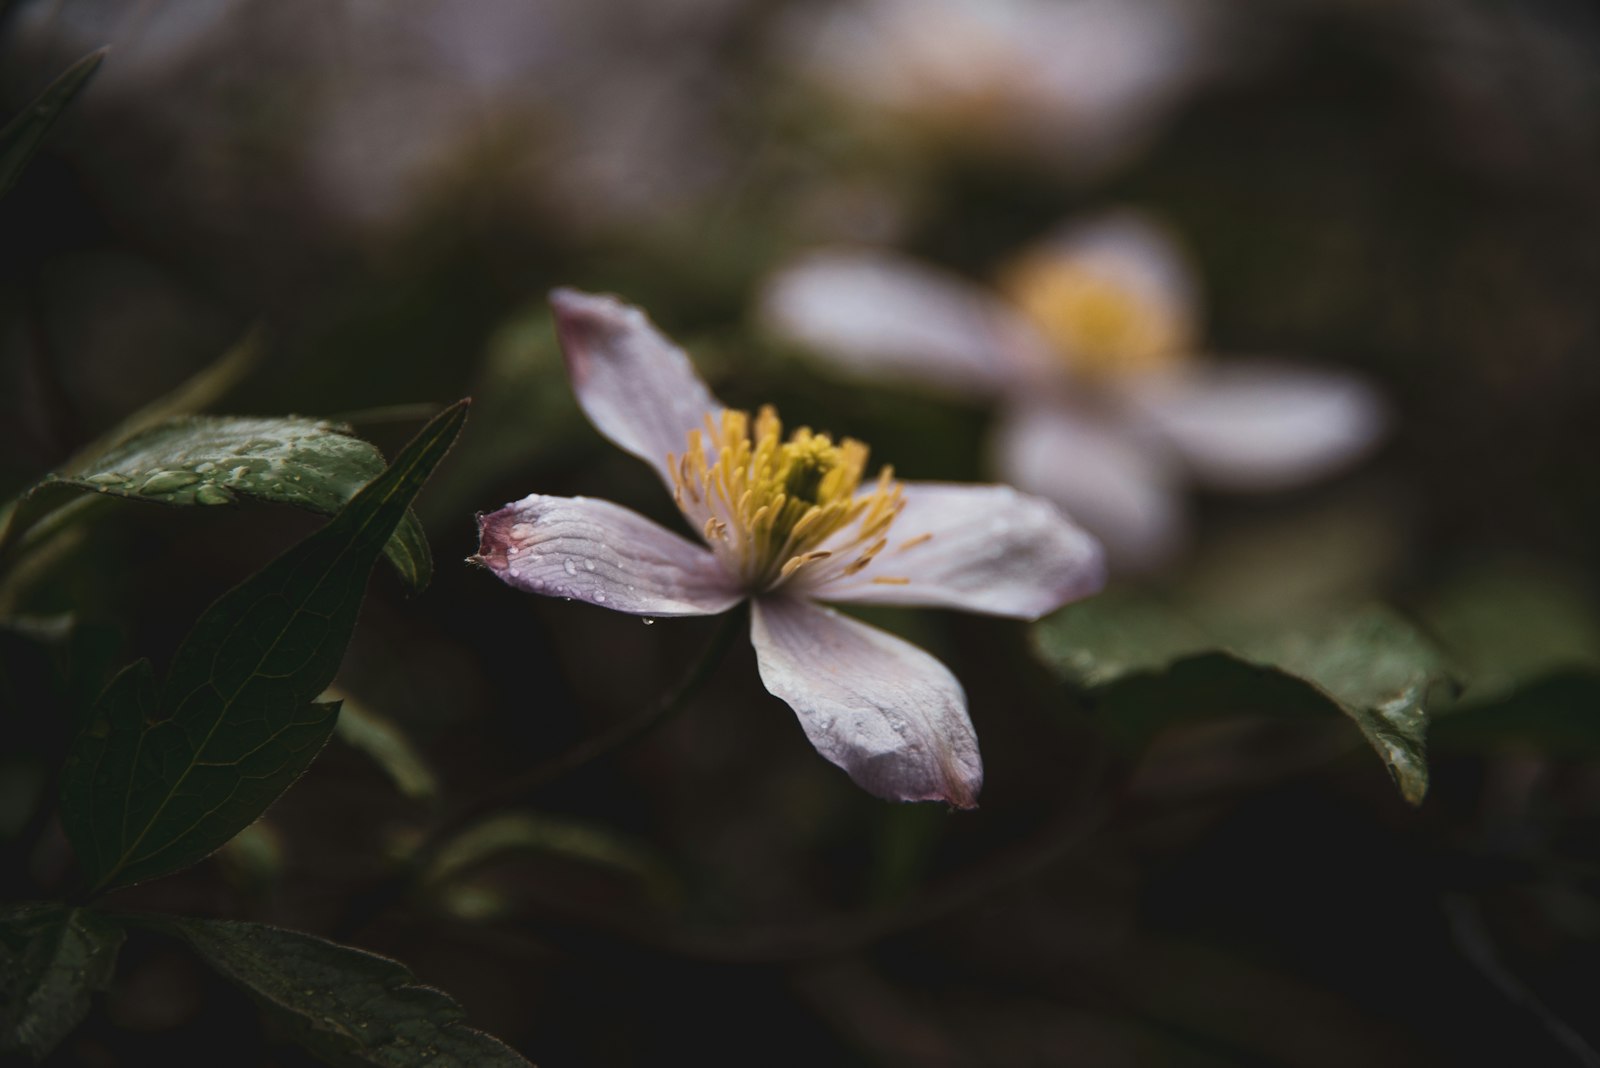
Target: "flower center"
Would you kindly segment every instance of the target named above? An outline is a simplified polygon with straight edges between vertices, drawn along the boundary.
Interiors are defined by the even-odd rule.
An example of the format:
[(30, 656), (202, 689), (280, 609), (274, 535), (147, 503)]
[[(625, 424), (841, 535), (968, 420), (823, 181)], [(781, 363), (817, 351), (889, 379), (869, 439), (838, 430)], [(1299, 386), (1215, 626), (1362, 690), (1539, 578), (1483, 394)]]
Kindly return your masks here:
[(1187, 344), (1182, 323), (1129, 286), (1060, 257), (1037, 253), (1020, 261), (1003, 275), (1002, 288), (1053, 344), (1071, 370), (1086, 377), (1104, 379), (1171, 367), (1182, 359)]
[(886, 533), (903, 505), (903, 491), (886, 465), (869, 491), (858, 492), (869, 452), (865, 445), (848, 437), (838, 442), (802, 426), (783, 439), (781, 422), (772, 406), (764, 406), (753, 420), (747, 412), (729, 409), (707, 415), (704, 429), (690, 430), (685, 454), (668, 456), (677, 504), (725, 564), (753, 591), (765, 591), (803, 574), (813, 579), (856, 573), (867, 566), (886, 545)]

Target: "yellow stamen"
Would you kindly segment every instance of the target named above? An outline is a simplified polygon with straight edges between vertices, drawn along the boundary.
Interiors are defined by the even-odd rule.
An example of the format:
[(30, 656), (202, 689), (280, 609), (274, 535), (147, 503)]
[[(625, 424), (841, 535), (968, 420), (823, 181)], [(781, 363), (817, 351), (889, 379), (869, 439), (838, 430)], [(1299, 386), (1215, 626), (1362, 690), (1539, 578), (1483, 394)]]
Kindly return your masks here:
[(783, 439), (781, 422), (772, 406), (765, 406), (752, 419), (748, 413), (731, 409), (707, 416), (704, 428), (690, 431), (685, 454), (666, 458), (673, 477), (675, 501), (701, 530), (710, 546), (735, 568), (751, 590), (767, 590), (809, 568), (839, 566), (825, 563), (835, 556), (854, 557), (839, 573), (856, 574), (887, 545), (886, 532), (903, 506), (903, 491), (886, 465), (870, 489), (860, 491), (869, 451), (861, 442), (846, 438), (838, 442), (802, 426)]
[(1001, 287), (1054, 345), (1071, 370), (1088, 377), (1103, 378), (1167, 368), (1181, 361), (1191, 344), (1185, 319), (1127, 282), (1089, 268), (1070, 257), (1043, 252), (1027, 255), (1002, 274)]

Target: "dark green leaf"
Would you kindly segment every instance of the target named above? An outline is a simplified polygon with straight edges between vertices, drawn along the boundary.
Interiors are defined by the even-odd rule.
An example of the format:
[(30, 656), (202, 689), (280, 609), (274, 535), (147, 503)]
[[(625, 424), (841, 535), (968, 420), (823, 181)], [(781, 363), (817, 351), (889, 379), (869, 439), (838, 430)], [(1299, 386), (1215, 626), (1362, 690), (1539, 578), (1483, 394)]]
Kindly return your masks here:
[(20, 175), (39, 148), (45, 135), (67, 105), (84, 87), (105, 57), (107, 49), (101, 49), (82, 58), (60, 76), (23, 112), (12, 119), (0, 132), (0, 196), (4, 196), (15, 184)]
[(1406, 799), (1418, 804), (1428, 788), (1424, 747), (1428, 708), (1448, 682), (1441, 655), (1413, 626), (1381, 606), (1321, 611), (1299, 620), (1220, 624), (1148, 598), (1105, 596), (1063, 609), (1034, 628), (1035, 644), (1045, 661), (1074, 684), (1093, 689), (1135, 684), (1139, 699), (1125, 692), (1110, 702), (1119, 714), (1138, 718), (1139, 726), (1112, 730), (1143, 737), (1163, 722), (1213, 714), (1303, 714), (1321, 707), (1340, 711), (1353, 720), (1390, 770)]
[(51, 1052), (85, 1017), (92, 992), (105, 989), (110, 983), (124, 935), (122, 928), (90, 910), (53, 903), (30, 903), (0, 907), (0, 1053), (25, 1052), (37, 1061)]
[(204, 613), (179, 648), (160, 696), (149, 664), (136, 662), (114, 680), (71, 751), (62, 776), (62, 820), (95, 891), (165, 874), (203, 858), (252, 821), (305, 769), (333, 728), (335, 709), (310, 703), (331, 683), (352, 633), (371, 568), (417, 492), (452, 443), (466, 415), (464, 401), (435, 418), (400, 452), (392, 466), (357, 494), (329, 524), (220, 598)]
[[(47, 484), (66, 482), (75, 487), (127, 498), (176, 505), (227, 505), (242, 497), (292, 505), (323, 514), (333, 514), (385, 467), (382, 456), (372, 444), (352, 436), (347, 426), (306, 418), (276, 418), (185, 416), (146, 429), (99, 454), (82, 458), (70, 474), (54, 476)], [(431, 574), (431, 561), (425, 536), (414, 515), (407, 512), (385, 549), (387, 556), (413, 590), (424, 588)]]
[(528, 1061), (496, 1039), (466, 1026), (460, 1006), (441, 991), (419, 984), (414, 975), (397, 961), (305, 934), (251, 923), (181, 918), (152, 920), (150, 925), (184, 940), (214, 969), (246, 990), (278, 1024), (310, 1053), (335, 1065), (449, 1068), (526, 1068)]

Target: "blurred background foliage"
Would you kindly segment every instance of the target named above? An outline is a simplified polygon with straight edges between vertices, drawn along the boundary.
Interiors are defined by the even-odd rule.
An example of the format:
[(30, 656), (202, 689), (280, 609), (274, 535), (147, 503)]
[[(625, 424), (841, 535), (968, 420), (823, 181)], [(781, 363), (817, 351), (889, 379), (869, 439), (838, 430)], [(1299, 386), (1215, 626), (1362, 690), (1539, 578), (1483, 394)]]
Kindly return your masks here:
[[(1579, 0), (1060, 0), (1091, 12), (1042, 68), (1066, 82), (1054, 97), (986, 69), (954, 3), (619, 0), (205, 0), (13, 0), (0, 15), (0, 101), (12, 116), (80, 56), (109, 44), (104, 64), (0, 206), (0, 493), (15, 494), (260, 327), (261, 357), (211, 411), (339, 418), (391, 454), (430, 410), (470, 393), (473, 420), (416, 505), (438, 565), (420, 597), (380, 570), (336, 684), (355, 716), (268, 816), (199, 868), (118, 894), (125, 907), (259, 921), (335, 937), (394, 957), (460, 1001), (473, 1022), (545, 1065), (650, 1062), (964, 1064), (1600, 1064), (1592, 995), (1600, 958), (1600, 650), (1594, 546), (1600, 543), (1600, 12)], [(815, 243), (881, 241), (976, 279), (1072, 214), (1124, 203), (1159, 212), (1188, 243), (1203, 280), (1211, 346), (1359, 369), (1391, 399), (1394, 428), (1372, 461), (1317, 486), (1267, 498), (1201, 497), (1194, 548), (1170, 573), (1109, 592), (1101, 619), (1150, 600), (1215, 616), (1384, 598), (1453, 662), (1429, 735), (1430, 792), (1413, 809), (1339, 717), (1285, 715), (1304, 701), (1243, 661), (1155, 663), (1147, 676), (1052, 674), (1061, 630), (941, 613), (869, 613), (944, 659), (967, 689), (988, 772), (976, 813), (880, 804), (819, 759), (737, 649), (684, 714), (623, 754), (554, 783), (456, 839), (408, 896), (371, 895), (441, 802), (550, 758), (669, 692), (716, 624), (641, 620), (515, 594), (459, 561), (475, 549), (472, 515), (532, 492), (604, 496), (674, 524), (651, 473), (592, 432), (572, 401), (542, 297), (556, 283), (616, 292), (648, 309), (731, 405), (777, 402), (786, 419), (861, 438), (906, 478), (982, 479), (986, 410), (830, 376), (756, 328), (752, 303), (767, 272)], [(135, 654), (164, 663), (206, 604), (318, 522), (265, 504), (178, 510), (116, 500), (25, 588), (5, 590), (0, 897), (59, 893), (72, 858), (43, 801), (74, 714)], [(49, 1064), (308, 1063), (171, 940), (134, 933), (108, 992)], [(959, 55), (968, 81), (940, 82), (921, 52)], [(1071, 650), (1101, 649), (1080, 622)]]

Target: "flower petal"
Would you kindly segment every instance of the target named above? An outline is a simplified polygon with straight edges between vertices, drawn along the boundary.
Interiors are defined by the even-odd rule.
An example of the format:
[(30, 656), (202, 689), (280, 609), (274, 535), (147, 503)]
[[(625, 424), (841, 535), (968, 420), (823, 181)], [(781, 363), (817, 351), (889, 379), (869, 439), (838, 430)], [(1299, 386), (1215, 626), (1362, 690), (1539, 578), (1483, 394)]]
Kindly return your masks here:
[(792, 706), (808, 738), (822, 756), (846, 770), (857, 784), (877, 796), (901, 801), (944, 800), (963, 809), (973, 807), (982, 782), (982, 765), (961, 686), (945, 666), (924, 651), (882, 631), (799, 598), (777, 596), (758, 599), (753, 606), (751, 636), (765, 688)]
[(593, 425), (613, 443), (654, 466), (670, 489), (673, 481), (665, 457), (685, 452), (689, 430), (702, 427), (707, 414), (719, 412), (722, 407), (698, 376), (685, 353), (657, 330), (642, 310), (613, 298), (561, 288), (550, 293), (557, 331), (577, 400)]
[(904, 483), (905, 505), (890, 531), (890, 545), (856, 574), (825, 580), (807, 590), (810, 596), (829, 601), (939, 606), (1034, 620), (1064, 604), (1099, 591), (1106, 579), (1103, 552), (1093, 537), (1067, 519), (1053, 504), (1006, 486)]
[(1056, 373), (1046, 342), (1014, 311), (979, 288), (901, 256), (870, 250), (823, 250), (802, 257), (770, 278), (760, 304), (765, 326), (853, 373), (913, 380), (953, 390), (994, 392), (1031, 378)]
[(480, 548), (476, 559), (508, 584), (533, 593), (579, 600), (622, 612), (650, 616), (717, 615), (743, 600), (743, 594), (710, 552), (627, 509), (605, 500), (534, 495), (479, 517)]
[(1160, 566), (1173, 556), (1183, 540), (1184, 521), (1177, 483), (1178, 472), (1163, 443), (1140, 438), (1128, 425), (1113, 418), (1058, 404), (1026, 405), (1004, 414), (995, 441), (996, 464), (1003, 479), (1054, 502), (1102, 543), (1112, 570), (1121, 573), (1144, 571)]
[(1228, 362), (1196, 367), (1141, 383), (1130, 394), (1130, 401), (1148, 416), (1185, 459), (1198, 478), (1215, 487), (1238, 491), (1272, 491), (1311, 481), (1353, 461), (1369, 451), (1383, 435), (1386, 422), (1384, 406), (1374, 390), (1356, 377), (1335, 371), (1263, 362)]

